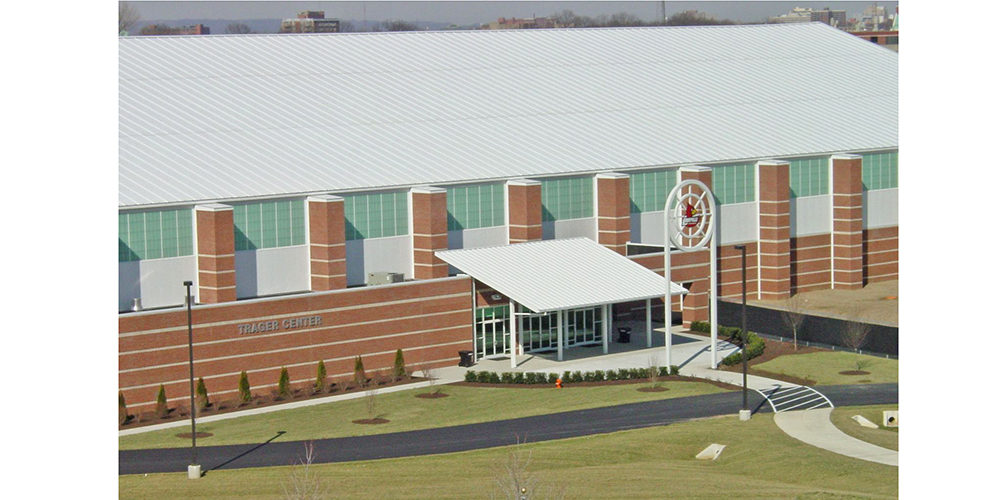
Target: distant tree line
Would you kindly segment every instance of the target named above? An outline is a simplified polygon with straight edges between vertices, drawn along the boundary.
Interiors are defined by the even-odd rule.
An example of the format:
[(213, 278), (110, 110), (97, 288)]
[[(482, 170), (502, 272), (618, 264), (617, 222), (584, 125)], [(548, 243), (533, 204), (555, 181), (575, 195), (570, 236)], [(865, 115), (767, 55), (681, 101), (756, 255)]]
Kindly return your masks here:
[(728, 19), (719, 20), (705, 13), (691, 10), (672, 15), (665, 22), (657, 20), (647, 22), (634, 15), (623, 12), (610, 15), (601, 15), (594, 17), (576, 14), (571, 10), (564, 10), (550, 16), (559, 26), (564, 27), (582, 28), (587, 27), (625, 27), (648, 26), (688, 26), (711, 25), (733, 25), (738, 23)]

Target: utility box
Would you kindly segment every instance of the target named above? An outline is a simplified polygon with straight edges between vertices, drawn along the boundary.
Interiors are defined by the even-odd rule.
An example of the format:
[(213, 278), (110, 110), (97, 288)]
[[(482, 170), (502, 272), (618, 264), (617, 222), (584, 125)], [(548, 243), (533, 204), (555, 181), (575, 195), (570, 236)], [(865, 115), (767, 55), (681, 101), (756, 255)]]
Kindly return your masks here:
[(370, 272), (368, 275), (366, 284), (369, 286), (380, 285), (403, 282), (404, 281), (404, 277), (403, 273), (387, 272)]
[(884, 410), (883, 413), (883, 427), (898, 427), (898, 410)]

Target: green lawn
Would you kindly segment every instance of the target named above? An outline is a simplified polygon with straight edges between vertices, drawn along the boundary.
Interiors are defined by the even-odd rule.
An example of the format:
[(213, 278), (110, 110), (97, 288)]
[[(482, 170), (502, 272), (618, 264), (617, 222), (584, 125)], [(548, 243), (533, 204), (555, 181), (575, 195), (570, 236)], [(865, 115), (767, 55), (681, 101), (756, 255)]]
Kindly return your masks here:
[[(898, 428), (882, 428), (882, 410), (898, 410), (898, 405), (874, 405), (872, 406), (852, 406), (835, 408), (831, 415), (831, 420), (835, 426), (847, 434), (858, 439), (886, 448), (899, 451), (899, 437)], [(878, 429), (864, 428), (851, 418), (855, 415), (860, 415), (881, 427)]]
[[(898, 360), (838, 351), (824, 351), (804, 354), (784, 355), (763, 363), (755, 364), (752, 368), (780, 375), (783, 374), (813, 380), (818, 385), (830, 385), (872, 383), (898, 383)], [(863, 375), (841, 375), (840, 371), (856, 370), (859, 359), (866, 365), (861, 369), (871, 373)]]
[[(735, 415), (600, 435), (468, 452), (399, 459), (333, 464), (314, 465), (309, 469), (330, 498), (448, 498), (459, 499), (498, 498), (496, 480), (513, 454), (529, 461), (527, 471), (537, 485), (531, 498), (747, 498), (788, 499), (896, 498), (898, 494), (898, 468), (845, 457), (801, 443), (779, 431), (770, 414), (758, 414), (750, 422), (739, 422)], [(282, 467), (209, 472), (199, 480), (188, 480), (185, 473), (119, 476), (120, 498), (156, 498), (269, 499), (283, 496), (294, 469), (301, 474), (302, 468)], [(717, 462), (695, 460), (693, 456), (712, 442), (727, 445)]]
[[(434, 399), (416, 398), (416, 394), (429, 391), (425, 388), (380, 395), (376, 399), (376, 414), (391, 422), (378, 425), (353, 424), (352, 420), (368, 418), (366, 398), (362, 398), (233, 419), (198, 424), (197, 431), (213, 433), (211, 437), (197, 439), (200, 445), (217, 445), (259, 443), (274, 437), (277, 431), (286, 431), (281, 440), (292, 441), (375, 434), (459, 425), (637, 402), (723, 392), (721, 388), (707, 383), (687, 381), (668, 381), (660, 384), (670, 390), (663, 392), (638, 392), (638, 388), (648, 385), (643, 383), (557, 389), (497, 388), (457, 386), (442, 386), (449, 397)], [(178, 438), (177, 433), (190, 432), (190, 426), (119, 437), (119, 449), (185, 447), (190, 445), (190, 438)]]

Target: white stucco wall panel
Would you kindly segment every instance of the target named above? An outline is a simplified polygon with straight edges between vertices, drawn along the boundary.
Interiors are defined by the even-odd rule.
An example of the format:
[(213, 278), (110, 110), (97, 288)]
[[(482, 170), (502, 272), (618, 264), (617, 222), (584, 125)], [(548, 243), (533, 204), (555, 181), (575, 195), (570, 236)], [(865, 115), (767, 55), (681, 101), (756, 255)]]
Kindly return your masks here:
[(863, 197), (864, 202), (863, 215), (863, 225), (864, 229), (898, 226), (898, 207), (899, 203), (898, 194), (898, 187), (889, 189), (865, 191)]
[[(196, 258), (191, 256), (144, 260), (133, 262), (119, 262), (119, 310), (130, 310), (133, 297), (141, 297), (143, 308), (151, 308), (183, 305), (185, 293), (184, 281), (196, 281)], [(197, 293), (193, 288), (192, 293)]]
[(347, 286), (366, 284), (368, 272), (390, 272), (403, 273), (406, 279), (412, 279), (412, 244), (410, 235), (346, 241), (347, 275)]
[(790, 202), (791, 215), (790, 220), (790, 236), (795, 237), (801, 237), (819, 234), (828, 234), (832, 232), (832, 195), (821, 195), (808, 197), (792, 198)]

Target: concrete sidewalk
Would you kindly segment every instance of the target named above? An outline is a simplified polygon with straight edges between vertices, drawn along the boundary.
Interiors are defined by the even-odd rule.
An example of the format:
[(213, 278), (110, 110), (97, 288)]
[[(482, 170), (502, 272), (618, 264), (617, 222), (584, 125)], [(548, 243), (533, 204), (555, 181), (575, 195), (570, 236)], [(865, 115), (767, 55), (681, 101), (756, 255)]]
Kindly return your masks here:
[(811, 445), (843, 455), (864, 460), (898, 467), (898, 451), (886, 449), (852, 437), (839, 430), (830, 420), (832, 408), (782, 412), (775, 414), (774, 420), (780, 429), (790, 436)]

